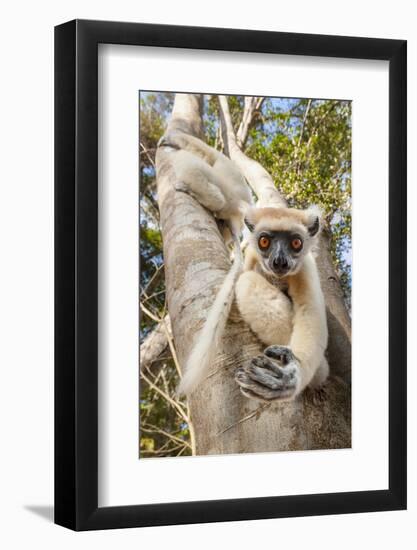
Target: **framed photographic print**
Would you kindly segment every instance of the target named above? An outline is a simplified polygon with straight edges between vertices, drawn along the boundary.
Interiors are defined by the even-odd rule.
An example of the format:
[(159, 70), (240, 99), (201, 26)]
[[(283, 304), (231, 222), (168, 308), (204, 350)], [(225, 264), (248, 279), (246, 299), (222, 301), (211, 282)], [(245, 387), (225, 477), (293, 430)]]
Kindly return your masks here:
[(81, 530), (393, 510), (406, 508), (406, 41), (76, 20), (55, 28), (55, 233), (56, 288), (55, 377), (55, 522), (75, 530)]

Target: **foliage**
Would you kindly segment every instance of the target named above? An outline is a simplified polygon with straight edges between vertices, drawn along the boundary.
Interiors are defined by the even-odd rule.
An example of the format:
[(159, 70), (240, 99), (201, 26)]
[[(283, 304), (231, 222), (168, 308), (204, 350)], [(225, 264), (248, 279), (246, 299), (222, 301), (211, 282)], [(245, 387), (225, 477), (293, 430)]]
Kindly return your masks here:
[[(307, 99), (265, 98), (259, 111), (253, 119), (245, 145), (245, 154), (261, 163), (272, 176), (277, 186), (290, 205), (301, 208), (313, 203), (322, 207), (331, 237), (333, 260), (344, 290), (346, 304), (350, 308), (351, 272), (351, 105), (350, 101)], [(162, 239), (159, 224), (159, 213), (157, 204), (154, 160), (157, 143), (164, 131), (173, 103), (173, 94), (147, 92), (140, 95), (140, 260), (141, 264), (140, 279), (142, 312), (140, 328), (141, 341), (152, 331), (158, 319), (163, 319), (166, 313), (165, 283), (163, 271)], [(191, 455), (187, 405), (176, 398), (175, 391), (178, 380), (178, 368), (168, 348), (142, 375), (140, 402), (141, 429), (140, 442), (140, 457)], [(205, 96), (203, 119), (207, 143), (222, 151), (217, 96)], [(242, 119), (244, 96), (228, 96), (233, 125), (237, 129)], [(151, 315), (143, 314), (145, 308)]]

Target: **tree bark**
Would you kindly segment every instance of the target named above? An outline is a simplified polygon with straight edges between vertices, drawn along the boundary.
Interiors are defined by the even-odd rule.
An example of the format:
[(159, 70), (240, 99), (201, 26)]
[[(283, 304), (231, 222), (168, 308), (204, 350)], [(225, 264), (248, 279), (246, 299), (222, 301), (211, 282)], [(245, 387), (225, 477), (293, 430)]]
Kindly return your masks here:
[[(233, 306), (216, 362), (207, 378), (188, 400), (195, 433), (196, 455), (212, 454), (340, 448), (350, 447), (350, 394), (346, 382), (340, 377), (333, 376), (323, 401), (317, 403), (316, 394), (308, 390), (294, 402), (285, 404), (262, 404), (243, 396), (234, 380), (234, 371), (247, 359), (261, 352), (263, 347), (240, 317), (237, 308)], [(193, 344), (194, 337), (203, 324), (210, 306), (230, 266), (229, 254), (213, 216), (187, 194), (175, 192), (173, 185), (175, 176), (168, 152), (162, 148), (157, 151), (156, 160), (159, 202), (163, 240), (168, 307), (178, 359), (183, 364)], [(178, 129), (201, 138), (201, 95), (177, 94), (168, 130)], [(246, 176), (261, 172), (260, 182), (265, 182), (263, 200), (279, 201), (275, 188), (267, 172), (257, 163), (245, 156), (236, 145), (234, 162), (239, 155), (246, 167)]]
[(171, 326), (168, 314), (147, 336), (144, 341), (140, 346), (140, 369), (142, 370), (151, 366), (153, 362), (157, 360), (168, 347), (168, 336), (172, 336)]

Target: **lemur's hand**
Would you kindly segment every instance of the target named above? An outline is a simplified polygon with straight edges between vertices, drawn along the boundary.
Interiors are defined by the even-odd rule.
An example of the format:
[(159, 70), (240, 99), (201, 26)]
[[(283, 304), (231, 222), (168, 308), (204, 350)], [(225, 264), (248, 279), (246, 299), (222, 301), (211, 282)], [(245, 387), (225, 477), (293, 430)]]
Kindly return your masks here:
[(235, 378), (240, 387), (241, 392), (247, 397), (263, 401), (282, 400), (292, 400), (297, 394), (300, 386), (301, 378), (300, 364), (289, 347), (275, 345), (267, 347), (263, 355), (256, 356), (247, 363), (236, 372)]

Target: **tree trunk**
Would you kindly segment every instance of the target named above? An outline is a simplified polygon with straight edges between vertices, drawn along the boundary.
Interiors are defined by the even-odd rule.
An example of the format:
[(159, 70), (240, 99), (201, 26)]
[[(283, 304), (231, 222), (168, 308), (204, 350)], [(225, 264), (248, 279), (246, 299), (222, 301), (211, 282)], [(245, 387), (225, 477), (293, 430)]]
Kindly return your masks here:
[[(318, 401), (315, 394), (307, 389), (295, 402), (283, 404), (262, 404), (243, 396), (234, 380), (234, 371), (247, 359), (261, 352), (263, 347), (240, 317), (237, 308), (233, 305), (216, 362), (207, 378), (188, 400), (195, 434), (196, 454), (242, 453), (289, 450), (343, 448), (350, 447), (350, 389), (341, 376), (332, 376), (327, 388), (324, 400)], [(175, 177), (168, 153), (161, 148), (157, 150), (156, 161), (159, 202), (163, 240), (168, 307), (179, 363), (183, 364), (192, 347), (194, 338), (204, 322), (209, 308), (230, 266), (229, 254), (212, 215), (187, 194), (175, 192), (173, 182)], [(201, 138), (201, 96), (190, 94), (177, 94), (168, 130), (178, 129)], [(264, 171), (267, 192), (277, 200), (270, 185), (268, 174)], [(332, 312), (336, 318), (337, 310), (335, 305)], [(325, 281), (324, 292), (328, 292), (327, 285)]]

